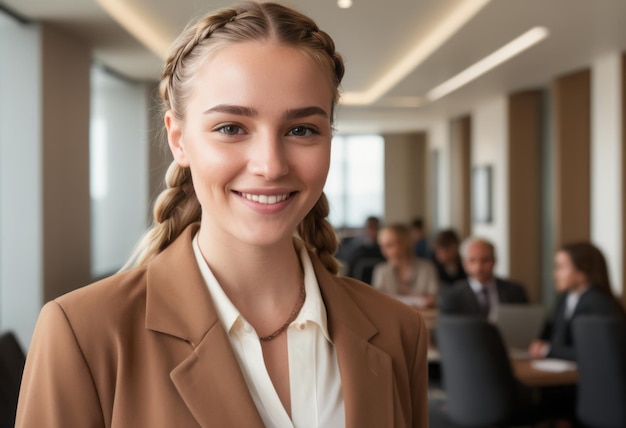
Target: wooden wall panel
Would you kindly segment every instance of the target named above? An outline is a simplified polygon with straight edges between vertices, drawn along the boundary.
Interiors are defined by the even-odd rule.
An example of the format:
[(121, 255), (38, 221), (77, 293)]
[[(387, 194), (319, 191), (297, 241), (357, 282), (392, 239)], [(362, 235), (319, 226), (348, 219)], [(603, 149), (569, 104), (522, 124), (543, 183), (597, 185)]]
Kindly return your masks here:
[(542, 116), (543, 95), (542, 91), (534, 90), (511, 94), (508, 99), (508, 156), (509, 178), (508, 200), (509, 206), (509, 265), (510, 277), (523, 283), (526, 287), (531, 301), (536, 302), (541, 298), (541, 185), (542, 181), (541, 162)]
[(556, 246), (573, 241), (590, 239), (590, 206), (591, 202), (590, 187), (590, 168), (591, 112), (590, 102), (591, 88), (591, 71), (584, 70), (555, 79), (554, 85), (554, 102), (555, 150), (554, 154), (555, 168), (555, 212), (554, 225)]
[(456, 229), (462, 240), (471, 234), (471, 118), (467, 116), (451, 120), (450, 129), (451, 134), (450, 145), (450, 195), (451, 201), (450, 206), (452, 227)]

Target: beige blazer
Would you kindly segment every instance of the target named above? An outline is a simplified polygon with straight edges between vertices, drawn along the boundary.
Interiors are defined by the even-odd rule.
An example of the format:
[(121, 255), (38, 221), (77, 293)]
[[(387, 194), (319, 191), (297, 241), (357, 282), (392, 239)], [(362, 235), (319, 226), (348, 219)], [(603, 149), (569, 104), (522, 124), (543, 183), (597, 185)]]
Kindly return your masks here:
[[(198, 228), (197, 224), (186, 229), (183, 234), (146, 267), (127, 271), (70, 293), (45, 305), (36, 326), (24, 373), (17, 414), (16, 427), (233, 427), (264, 427), (224, 330), (194, 257), (191, 240)], [(427, 332), (421, 316), (404, 305), (357, 281), (329, 274), (315, 256), (311, 256), (328, 316), (329, 332), (336, 348), (344, 398), (347, 427), (427, 427)]]

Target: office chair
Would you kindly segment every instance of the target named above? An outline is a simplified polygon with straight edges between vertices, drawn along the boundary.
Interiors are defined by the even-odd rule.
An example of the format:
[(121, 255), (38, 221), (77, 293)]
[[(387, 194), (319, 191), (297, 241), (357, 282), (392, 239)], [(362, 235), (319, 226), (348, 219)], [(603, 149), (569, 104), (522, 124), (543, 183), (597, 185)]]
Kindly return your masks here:
[(597, 428), (607, 428), (626, 427), (626, 326), (624, 318), (594, 315), (576, 317), (573, 321), (573, 336), (578, 365), (579, 375), (578, 392), (576, 410), (578, 420), (585, 426)]
[(381, 257), (369, 257), (358, 260), (355, 265), (353, 277), (357, 279), (370, 285), (372, 285), (372, 278), (374, 269), (376, 265), (385, 261), (385, 259)]
[(436, 324), (437, 341), (440, 354), (444, 390), (447, 396), (446, 409), (448, 419), (456, 425), (470, 427), (483, 427), (506, 426), (533, 422), (534, 414), (530, 405), (530, 395), (515, 379), (507, 351), (498, 330), (492, 325), (478, 317), (441, 315)]
[(13, 427), (15, 423), (15, 418), (17, 406), (19, 391), (26, 357), (20, 345), (12, 332), (5, 332), (0, 337), (0, 427)]

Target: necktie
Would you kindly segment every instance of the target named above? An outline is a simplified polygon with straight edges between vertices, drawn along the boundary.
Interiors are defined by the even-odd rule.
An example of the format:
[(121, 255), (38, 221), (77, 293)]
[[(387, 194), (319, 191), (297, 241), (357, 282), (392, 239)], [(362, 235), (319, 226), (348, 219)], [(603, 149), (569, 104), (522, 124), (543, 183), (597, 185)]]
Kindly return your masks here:
[(490, 310), (490, 298), (488, 289), (486, 287), (481, 289), (481, 295), (482, 301), (480, 302), (481, 306), (482, 314), (485, 319), (488, 319)]

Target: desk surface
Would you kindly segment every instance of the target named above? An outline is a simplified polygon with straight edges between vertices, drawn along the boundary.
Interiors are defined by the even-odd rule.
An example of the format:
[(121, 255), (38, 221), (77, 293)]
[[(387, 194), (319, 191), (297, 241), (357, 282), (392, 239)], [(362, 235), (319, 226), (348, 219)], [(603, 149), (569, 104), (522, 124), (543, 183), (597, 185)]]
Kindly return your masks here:
[(574, 385), (578, 383), (578, 370), (570, 370), (559, 372), (550, 372), (536, 369), (532, 365), (532, 360), (512, 360), (512, 367), (516, 377), (522, 383), (528, 386), (535, 387), (561, 386), (570, 385)]
[[(532, 387), (544, 387), (574, 385), (577, 384), (579, 376), (577, 370), (570, 370), (559, 372), (552, 372), (535, 369), (532, 365), (533, 360), (527, 359), (517, 359), (511, 358), (511, 364), (515, 377), (523, 384)], [(438, 364), (440, 361), (439, 351), (431, 346), (428, 350), (428, 362), (432, 364)]]

